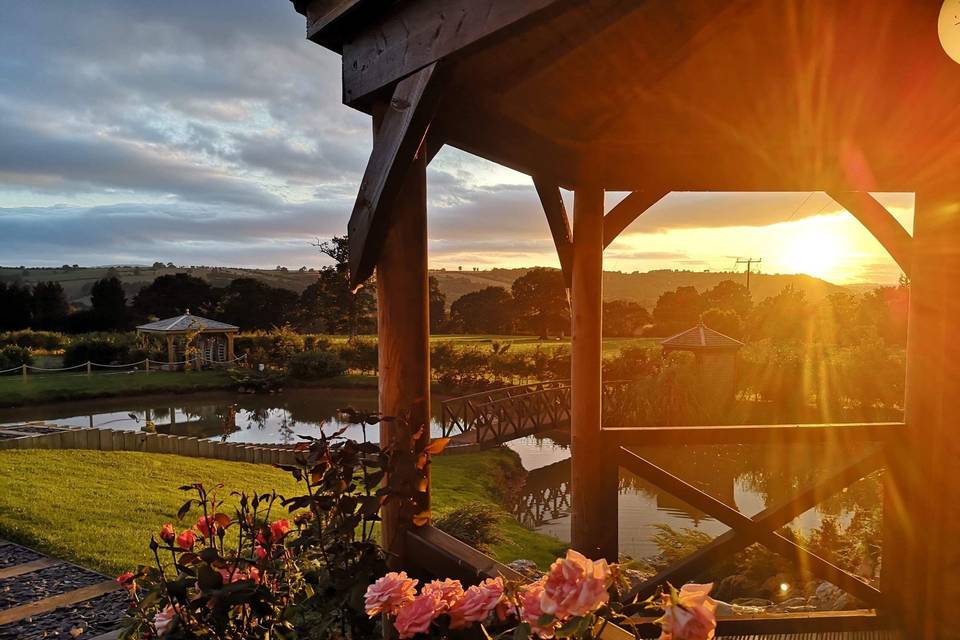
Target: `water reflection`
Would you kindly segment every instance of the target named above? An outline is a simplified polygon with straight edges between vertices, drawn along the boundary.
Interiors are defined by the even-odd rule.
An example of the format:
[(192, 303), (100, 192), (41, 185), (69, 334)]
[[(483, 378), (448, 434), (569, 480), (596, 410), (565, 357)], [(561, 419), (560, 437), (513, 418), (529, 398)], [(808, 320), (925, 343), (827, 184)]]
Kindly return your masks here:
[[(747, 445), (723, 446), (636, 448), (636, 452), (705, 492), (748, 515), (754, 515), (769, 505), (786, 500), (800, 487), (817, 480), (845, 463), (843, 459), (813, 447), (772, 448)], [(569, 508), (570, 450), (564, 438), (532, 437), (509, 443), (510, 448), (517, 452), (529, 473), (524, 486), (511, 500), (511, 509), (517, 520), (538, 531), (569, 542)], [(695, 529), (714, 537), (728, 530), (726, 526), (625, 469), (621, 469), (619, 483), (619, 535), (621, 552), (636, 558), (648, 558), (660, 552), (653, 538), (665, 525), (677, 530), (685, 528)], [(854, 484), (846, 491), (801, 515), (790, 524), (791, 528), (806, 535), (818, 526), (826, 515), (832, 517), (843, 527), (857, 509), (879, 509), (879, 495), (876, 478)]]

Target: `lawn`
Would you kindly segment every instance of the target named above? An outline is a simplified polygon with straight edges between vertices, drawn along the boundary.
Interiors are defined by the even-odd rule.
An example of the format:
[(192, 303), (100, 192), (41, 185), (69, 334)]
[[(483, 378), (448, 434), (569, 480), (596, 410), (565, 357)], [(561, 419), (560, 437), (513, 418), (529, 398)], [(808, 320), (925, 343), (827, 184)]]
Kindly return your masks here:
[[(14, 450), (0, 452), (0, 536), (113, 575), (149, 560), (148, 541), (163, 523), (172, 521), (185, 496), (177, 487), (186, 483), (199, 481), (209, 486), (223, 482), (224, 492), (277, 490), (280, 494), (295, 495), (300, 489), (287, 473), (268, 466), (135, 452), (101, 452), (74, 450)], [(437, 514), (474, 500), (490, 503), (502, 509), (498, 486), (506, 465), (517, 465), (516, 456), (507, 450), (435, 458), (433, 464), (433, 505)], [(558, 554), (562, 546), (554, 539), (529, 531), (510, 518), (504, 510), (500, 528), (505, 541), (492, 550), (502, 562), (525, 557), (545, 566)]]
[(41, 374), (24, 377), (17, 375), (0, 376), (0, 407), (6, 407), (94, 398), (160, 393), (180, 393), (228, 388), (232, 386), (228, 373), (221, 370), (208, 370), (191, 372), (109, 373), (95, 373), (89, 376), (82, 374)]

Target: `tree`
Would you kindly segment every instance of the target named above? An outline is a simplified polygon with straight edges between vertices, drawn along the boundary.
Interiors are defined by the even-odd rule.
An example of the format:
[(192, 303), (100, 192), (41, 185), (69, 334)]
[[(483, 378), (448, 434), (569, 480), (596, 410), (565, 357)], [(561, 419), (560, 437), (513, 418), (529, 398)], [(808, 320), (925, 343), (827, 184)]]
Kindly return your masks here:
[(560, 270), (537, 267), (515, 280), (511, 288), (517, 311), (522, 323), (542, 337), (548, 336), (551, 330), (563, 334), (569, 326), (569, 306), (566, 290)]
[(141, 290), (134, 299), (133, 306), (136, 311), (143, 316), (168, 317), (184, 313), (188, 310), (193, 313), (210, 315), (214, 310), (218, 299), (216, 290), (208, 283), (200, 278), (185, 273), (166, 274), (157, 278), (149, 285)]
[(480, 290), (465, 294), (452, 303), (450, 310), (450, 323), (453, 331), (465, 333), (502, 335), (512, 333), (514, 313), (514, 302), (509, 292), (501, 287), (491, 286)]
[[(126, 304), (127, 300), (122, 283), (116, 276), (99, 279), (92, 286), (90, 291), (92, 307), (88, 321), (92, 328), (99, 330), (107, 330), (126, 329), (130, 323), (129, 312)], [(78, 319), (74, 324), (84, 324)]]
[(712, 288), (704, 292), (701, 296), (704, 309), (715, 308), (721, 310), (731, 310), (741, 318), (746, 318), (752, 307), (752, 301), (750, 291), (743, 285), (730, 280), (723, 280)]
[(32, 295), (29, 287), (13, 283), (8, 285), (0, 280), (0, 330), (5, 331), (22, 329), (30, 327), (32, 314)]
[(805, 331), (808, 308), (803, 291), (788, 284), (781, 292), (760, 302), (751, 314), (749, 321), (750, 329), (749, 333), (752, 338), (769, 338), (786, 341), (796, 341), (803, 338)]
[(429, 317), (430, 331), (433, 333), (438, 333), (445, 328), (446, 320), (446, 295), (440, 290), (438, 278), (429, 275)]
[(627, 300), (614, 300), (603, 303), (603, 335), (609, 337), (627, 337), (639, 335), (643, 328), (651, 322), (651, 317), (649, 313), (643, 306), (636, 302)]
[(373, 328), (376, 303), (374, 283), (368, 283), (355, 293), (351, 290), (349, 278), (349, 245), (347, 236), (337, 236), (328, 241), (314, 243), (320, 251), (335, 262), (319, 269), (317, 281), (306, 288), (300, 296), (301, 313), (300, 327), (308, 330), (329, 333), (347, 333), (352, 336)]
[(725, 309), (713, 307), (703, 313), (701, 319), (704, 325), (720, 333), (739, 340), (743, 335), (743, 319), (732, 309)]
[(279, 327), (295, 321), (299, 310), (299, 296), (294, 292), (284, 288), (272, 287), (261, 281), (254, 278), (245, 277), (232, 280), (222, 291), (217, 314), (222, 321), (252, 330), (268, 330), (274, 327)]
[(682, 331), (699, 322), (700, 316), (704, 309), (704, 302), (694, 286), (682, 286), (673, 291), (668, 291), (659, 296), (653, 312), (653, 317), (657, 332), (662, 335), (666, 335)]
[(50, 282), (39, 282), (34, 286), (32, 294), (32, 327), (39, 329), (61, 329), (69, 308), (62, 285), (52, 281)]

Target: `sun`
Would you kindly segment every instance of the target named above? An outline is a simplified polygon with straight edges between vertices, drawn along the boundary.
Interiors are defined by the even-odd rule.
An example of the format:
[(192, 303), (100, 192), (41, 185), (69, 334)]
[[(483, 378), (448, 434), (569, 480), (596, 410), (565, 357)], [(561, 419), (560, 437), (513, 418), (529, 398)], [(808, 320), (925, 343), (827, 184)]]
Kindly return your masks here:
[(786, 272), (801, 273), (829, 280), (840, 275), (838, 271), (849, 249), (844, 235), (830, 222), (822, 218), (812, 218), (791, 224), (780, 256), (777, 261)]

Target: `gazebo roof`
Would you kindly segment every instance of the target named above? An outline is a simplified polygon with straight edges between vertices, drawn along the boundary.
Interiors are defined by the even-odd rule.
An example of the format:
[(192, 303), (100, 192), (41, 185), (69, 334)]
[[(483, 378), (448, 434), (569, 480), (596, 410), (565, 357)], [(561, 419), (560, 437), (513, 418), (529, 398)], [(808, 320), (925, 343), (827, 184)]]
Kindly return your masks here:
[(731, 350), (740, 348), (744, 343), (705, 326), (702, 322), (697, 325), (660, 342), (666, 350), (687, 350), (691, 351), (710, 350)]
[(235, 332), (239, 330), (238, 326), (233, 325), (194, 315), (188, 311), (182, 315), (164, 319), (138, 326), (138, 331), (150, 333), (185, 333), (189, 331), (218, 332)]
[(530, 175), (548, 185), (570, 188), (593, 184), (609, 191), (634, 191), (647, 207), (669, 191), (826, 191), (831, 193), (942, 190), (946, 177), (960, 172), (960, 66), (946, 55), (938, 39), (939, 2), (904, 0), (845, 2), (818, 0), (802, 3), (751, 0), (659, 2), (533, 0), (506, 2), (467, 0), (412, 0), (405, 2), (293, 0), (297, 9), (306, 15), (308, 38), (342, 54), (343, 102), (367, 113), (385, 114), (350, 224), (351, 265), (355, 283), (370, 275), (391, 215), (393, 199), (407, 164), (423, 138), (428, 160), (444, 143)]

